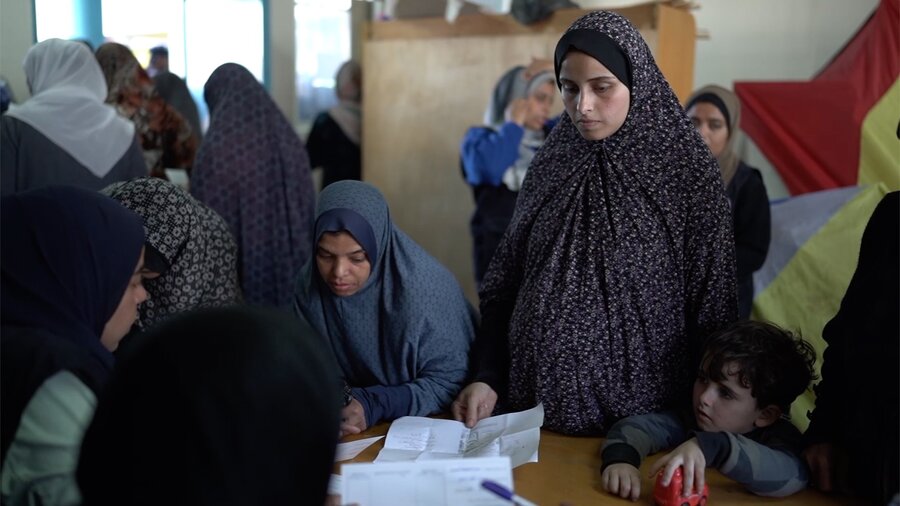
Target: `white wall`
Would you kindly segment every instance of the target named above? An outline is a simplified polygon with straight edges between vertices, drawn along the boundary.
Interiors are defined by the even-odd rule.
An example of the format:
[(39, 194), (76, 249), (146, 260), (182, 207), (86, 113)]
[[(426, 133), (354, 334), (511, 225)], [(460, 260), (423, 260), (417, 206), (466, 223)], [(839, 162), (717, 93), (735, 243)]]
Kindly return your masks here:
[(21, 65), (27, 51), (33, 44), (33, 14), (31, 1), (13, 0), (0, 0), (0, 74), (9, 82), (17, 102), (21, 102), (29, 97), (26, 79)]
[[(823, 68), (865, 22), (878, 4), (880, 0), (699, 0), (700, 8), (694, 11), (698, 31), (704, 30), (709, 33), (709, 40), (697, 40), (694, 83), (696, 87), (714, 83), (732, 88), (734, 81), (772, 81), (807, 80)], [(745, 135), (739, 148), (746, 161), (761, 170), (771, 199), (787, 196), (788, 192), (771, 165)]]

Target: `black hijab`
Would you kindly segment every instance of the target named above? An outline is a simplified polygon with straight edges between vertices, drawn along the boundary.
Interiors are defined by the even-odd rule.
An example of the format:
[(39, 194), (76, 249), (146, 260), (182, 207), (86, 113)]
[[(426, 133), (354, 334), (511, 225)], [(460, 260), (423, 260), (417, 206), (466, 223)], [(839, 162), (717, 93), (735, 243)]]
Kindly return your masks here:
[(319, 334), (295, 318), (266, 309), (235, 306), (180, 314), (149, 330), (142, 341), (122, 357), (98, 405), (96, 414), (84, 438), (77, 475), (85, 506), (130, 504), (135, 505), (185, 504), (204, 506), (301, 504), (323, 505), (340, 425), (340, 373)]
[(11, 441), (20, 416), (30, 397), (45, 380), (60, 370), (69, 370), (96, 393), (105, 381), (113, 364), (112, 354), (101, 344), (100, 338), (107, 322), (117, 309), (138, 261), (144, 240), (143, 225), (139, 217), (108, 197), (80, 188), (55, 186), (3, 197), (0, 212), (2, 237), (0, 241), (0, 340), (2, 344), (3, 454)]

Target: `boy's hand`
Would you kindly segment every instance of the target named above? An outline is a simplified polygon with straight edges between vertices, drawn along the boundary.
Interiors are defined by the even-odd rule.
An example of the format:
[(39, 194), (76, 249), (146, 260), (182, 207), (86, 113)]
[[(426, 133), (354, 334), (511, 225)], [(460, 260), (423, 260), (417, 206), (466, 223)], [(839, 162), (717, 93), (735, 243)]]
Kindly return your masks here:
[(605, 490), (610, 493), (626, 499), (637, 501), (640, 496), (641, 477), (638, 469), (632, 465), (627, 463), (617, 463), (609, 466), (604, 470), (601, 476), (602, 485)]
[(682, 495), (687, 496), (693, 491), (702, 491), (705, 483), (705, 470), (706, 464), (705, 457), (695, 438), (691, 438), (668, 454), (657, 460), (651, 468), (650, 477), (655, 476), (660, 469), (665, 468), (662, 481), (663, 485), (668, 486), (677, 467), (683, 467), (684, 481)]

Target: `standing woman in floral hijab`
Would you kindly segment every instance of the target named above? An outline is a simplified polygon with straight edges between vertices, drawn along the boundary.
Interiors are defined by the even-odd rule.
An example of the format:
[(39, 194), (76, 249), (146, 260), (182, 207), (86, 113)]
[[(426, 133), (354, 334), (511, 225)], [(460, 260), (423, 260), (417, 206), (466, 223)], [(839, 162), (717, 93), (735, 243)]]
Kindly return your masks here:
[(291, 304), (298, 272), (310, 257), (315, 196), (308, 157), (302, 141), (264, 88), (245, 67), (228, 62), (215, 70), (205, 85), (204, 96), (210, 110), (210, 124), (197, 158), (191, 183), (191, 193), (221, 215), (230, 226), (238, 246), (240, 279), (246, 303), (286, 308)]
[(119, 43), (103, 43), (97, 50), (95, 55), (104, 73), (108, 87), (107, 103), (115, 105), (119, 112), (134, 123), (141, 141), (145, 159), (151, 176), (166, 178), (164, 170), (168, 168), (176, 168), (191, 169), (199, 141), (188, 122), (156, 92), (153, 81), (139, 63), (129, 48)]
[(498, 249), (480, 291), (482, 321), (474, 378), (453, 404), (454, 416), (470, 425), (492, 412), (498, 397), (507, 409), (522, 409), (543, 402), (546, 428), (570, 434), (602, 434), (621, 417), (662, 409), (688, 395), (700, 343), (711, 332), (736, 319), (734, 252), (730, 215), (717, 164), (688, 119), (637, 30), (622, 16), (601, 10), (577, 19), (560, 40), (555, 53), (556, 74), (566, 112), (533, 161), (519, 196), (513, 219)]

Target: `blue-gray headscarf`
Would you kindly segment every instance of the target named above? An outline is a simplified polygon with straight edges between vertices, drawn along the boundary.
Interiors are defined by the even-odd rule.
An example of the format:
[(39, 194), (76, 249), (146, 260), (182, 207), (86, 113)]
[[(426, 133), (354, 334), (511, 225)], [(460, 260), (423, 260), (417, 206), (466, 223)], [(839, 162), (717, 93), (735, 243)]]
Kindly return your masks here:
[[(330, 184), (320, 195), (316, 216), (315, 245), (325, 231), (349, 231), (365, 250), (371, 263), (371, 275), (358, 293), (344, 297), (335, 296), (319, 274), (313, 257), (302, 269), (296, 293), (296, 311), (328, 340), (348, 383), (355, 387), (385, 386), (411, 389), (412, 399), (409, 415), (423, 416), (446, 410), (466, 379), (469, 347), (475, 333), (475, 315), (452, 274), (391, 222), (386, 201), (377, 189), (366, 183), (348, 180)], [(371, 236), (364, 230), (366, 225), (370, 228)], [(371, 425), (378, 420), (366, 420)]]

